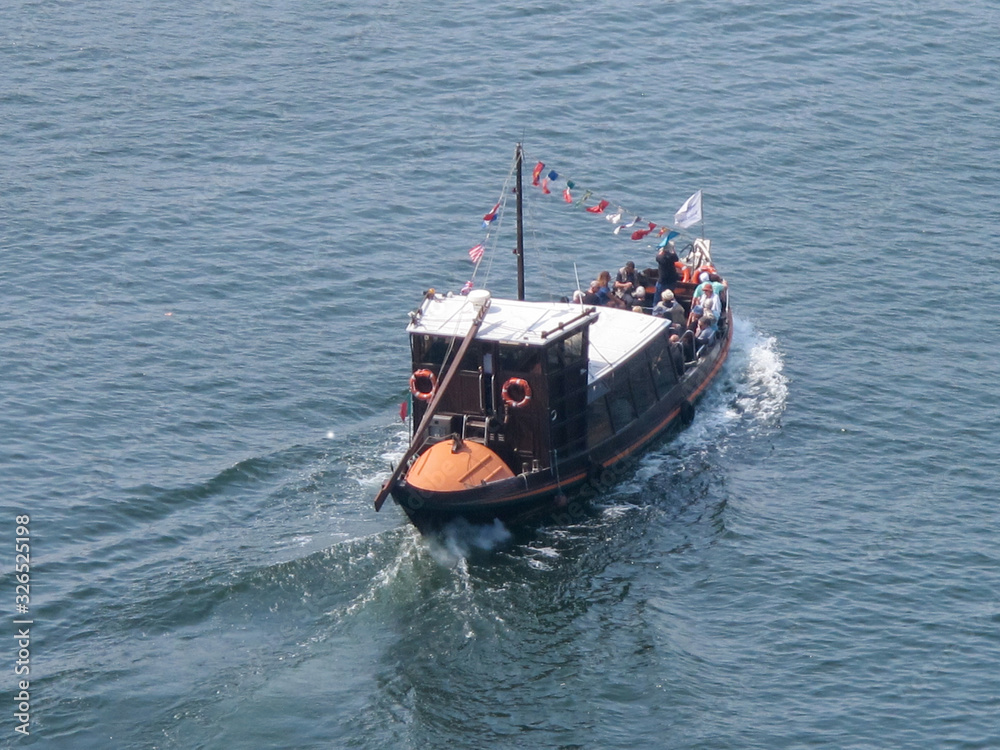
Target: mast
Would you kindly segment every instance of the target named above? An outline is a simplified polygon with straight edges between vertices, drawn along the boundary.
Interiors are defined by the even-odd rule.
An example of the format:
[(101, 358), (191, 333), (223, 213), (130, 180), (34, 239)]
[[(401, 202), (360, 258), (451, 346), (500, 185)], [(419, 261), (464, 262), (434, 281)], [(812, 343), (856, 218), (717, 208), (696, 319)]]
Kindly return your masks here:
[(521, 142), (516, 147), (516, 224), (516, 246), (515, 253), (517, 257), (518, 300), (523, 301), (525, 297), (524, 290), (523, 231), (522, 177), (523, 152)]

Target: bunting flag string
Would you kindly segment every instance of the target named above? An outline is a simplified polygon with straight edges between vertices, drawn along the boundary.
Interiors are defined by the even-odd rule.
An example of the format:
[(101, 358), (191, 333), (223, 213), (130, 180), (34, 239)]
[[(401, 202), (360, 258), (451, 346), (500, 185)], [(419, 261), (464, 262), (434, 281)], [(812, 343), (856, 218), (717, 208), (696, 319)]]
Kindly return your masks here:
[[(672, 225), (649, 222), (619, 206), (611, 211), (612, 201), (597, 197), (597, 203), (590, 205), (594, 191), (581, 189), (583, 194), (577, 199), (573, 194), (579, 187), (573, 180), (562, 178), (555, 169), (546, 170), (545, 162), (537, 161), (532, 171), (531, 185), (540, 189), (542, 195), (549, 195), (556, 191), (567, 205), (575, 204), (587, 212), (596, 215), (603, 215), (614, 227), (613, 234), (618, 235), (624, 230), (635, 229), (628, 235), (632, 241), (640, 241), (652, 235), (659, 239), (658, 248), (663, 247), (693, 225), (703, 221), (702, 208), (702, 191), (698, 190), (685, 201), (674, 215)], [(502, 191), (500, 199), (482, 216), (482, 228), (486, 230), (486, 238), (468, 250), (468, 258), (476, 266), (471, 278), (462, 288), (460, 293), (466, 295), (472, 290), (475, 277), (484, 256), (496, 223), (502, 212), (506, 197), (510, 192), (510, 184), (514, 171), (512, 170)], [(621, 221), (628, 213), (635, 217), (626, 223)], [(646, 224), (645, 228), (639, 227), (642, 223)]]
[[(681, 234), (680, 230), (687, 229), (702, 220), (702, 191), (700, 190), (687, 199), (673, 217), (673, 228), (668, 224), (660, 224), (646, 221), (647, 227), (636, 229), (628, 235), (631, 240), (638, 241), (653, 235), (658, 238), (668, 237), (659, 244), (660, 247)], [(574, 202), (588, 212), (597, 215), (603, 215), (615, 227), (612, 234), (619, 235), (624, 230), (631, 229), (645, 221), (637, 214), (630, 222), (622, 223), (622, 218), (628, 212), (621, 207), (608, 211), (613, 202), (599, 197), (597, 204), (587, 205), (593, 195), (592, 190), (586, 190), (579, 199), (574, 200), (573, 192), (577, 187), (573, 180), (567, 179), (561, 193), (564, 203), (572, 205)], [(544, 162), (538, 160), (532, 172), (532, 186), (540, 188), (543, 195), (550, 195), (556, 188), (555, 183), (561, 180), (559, 173), (555, 170), (547, 170)]]

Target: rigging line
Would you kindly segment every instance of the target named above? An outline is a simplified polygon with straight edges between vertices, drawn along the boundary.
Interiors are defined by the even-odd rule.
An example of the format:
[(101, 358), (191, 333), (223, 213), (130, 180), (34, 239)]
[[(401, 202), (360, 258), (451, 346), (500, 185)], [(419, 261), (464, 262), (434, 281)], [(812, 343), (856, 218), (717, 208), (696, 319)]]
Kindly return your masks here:
[[(517, 163), (516, 156), (511, 165), (508, 175), (503, 184), (499, 201), (500, 206), (495, 228), (488, 228), (486, 237), (483, 243), (485, 247), (492, 237), (494, 242), (488, 247), (490, 258), (485, 273), (481, 288), (486, 288), (489, 280), (498, 240), (500, 235), (510, 193), (509, 186), (515, 175)], [(472, 276), (474, 281), (479, 268), (478, 262)]]

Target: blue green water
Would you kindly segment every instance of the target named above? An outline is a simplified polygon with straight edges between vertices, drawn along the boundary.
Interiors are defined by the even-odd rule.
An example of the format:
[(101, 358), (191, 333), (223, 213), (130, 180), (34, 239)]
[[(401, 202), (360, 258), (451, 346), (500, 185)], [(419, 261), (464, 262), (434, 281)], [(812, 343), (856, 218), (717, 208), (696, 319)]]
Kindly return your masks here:
[[(444, 3), (43, 3), (12, 0), (0, 30), (0, 528), (6, 528), (2, 747), (87, 748), (992, 748), (1000, 746), (1000, 515), (998, 501), (998, 168), (1000, 9), (995, 3)], [(705, 231), (730, 285), (737, 323), (732, 357), (686, 433), (654, 449), (578, 523), (513, 534), (502, 527), (457, 529), (437, 540), (420, 539), (392, 504), (376, 515), (370, 502), (407, 440), (397, 414), (409, 374), (405, 319), (426, 287), (457, 290), (471, 273), (466, 250), (481, 240), (480, 217), (494, 204), (519, 139), (529, 155), (655, 221), (666, 222), (694, 190), (705, 190)], [(583, 278), (650, 252), (551, 197), (527, 238), (528, 297), (566, 294)], [(15, 732), (14, 517), (31, 515), (31, 735)], [(493, 257), (489, 288), (511, 295), (513, 261), (502, 245)]]

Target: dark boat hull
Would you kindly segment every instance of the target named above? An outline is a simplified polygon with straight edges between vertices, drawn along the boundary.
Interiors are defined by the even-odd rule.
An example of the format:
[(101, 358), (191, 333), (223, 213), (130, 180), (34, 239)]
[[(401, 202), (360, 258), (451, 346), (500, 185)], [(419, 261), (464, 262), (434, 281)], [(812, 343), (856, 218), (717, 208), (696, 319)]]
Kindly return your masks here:
[(411, 487), (404, 479), (397, 480), (391, 488), (392, 498), (420, 530), (432, 530), (460, 518), (473, 523), (488, 523), (497, 519), (509, 523), (549, 518), (556, 523), (581, 519), (585, 514), (583, 501), (611, 487), (623, 474), (623, 470), (639, 452), (672, 430), (685, 427), (694, 417), (694, 406), (718, 375), (728, 355), (732, 337), (732, 315), (727, 309), (723, 336), (685, 375), (676, 386), (653, 406), (619, 432), (586, 451), (560, 461), (555, 467), (523, 474), (460, 491), (438, 492)]

